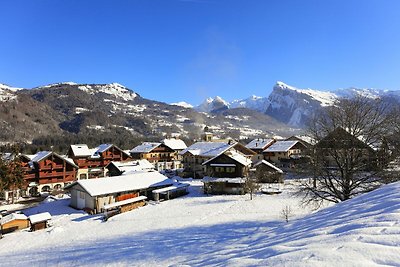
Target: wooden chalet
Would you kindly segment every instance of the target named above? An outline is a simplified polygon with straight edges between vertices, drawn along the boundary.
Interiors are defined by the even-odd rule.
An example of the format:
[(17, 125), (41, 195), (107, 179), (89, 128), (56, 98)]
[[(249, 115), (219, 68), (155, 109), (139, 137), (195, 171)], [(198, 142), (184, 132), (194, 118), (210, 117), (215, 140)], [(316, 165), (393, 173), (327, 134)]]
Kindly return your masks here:
[(272, 162), (281, 166), (290, 167), (298, 160), (302, 157), (302, 153), (306, 148), (301, 142), (297, 141), (277, 141), (263, 152), (265, 160)]
[(283, 183), (284, 181), (284, 174), (282, 170), (271, 163), (265, 160), (262, 160), (253, 165), (251, 171), (255, 172), (255, 178), (256, 176), (258, 182), (261, 183)]
[(21, 162), (24, 175), (25, 186), (26, 186), (28, 195), (36, 195), (40, 192), (49, 192), (53, 190), (61, 190), (66, 185), (76, 180), (76, 178), (78, 167), (72, 160), (64, 157), (53, 152), (47, 151), (42, 151), (32, 155), (21, 155)]
[(173, 185), (173, 181), (158, 172), (139, 172), (126, 175), (95, 179), (79, 180), (68, 186), (65, 189), (71, 193), (71, 205), (73, 208), (86, 210), (92, 213), (100, 213), (114, 208), (129, 210), (135, 207), (142, 205), (147, 197), (152, 199), (152, 191), (156, 189), (167, 187)]
[(256, 155), (252, 158), (253, 162), (257, 162), (264, 159), (263, 151), (273, 144), (277, 140), (270, 138), (266, 139), (260, 138), (258, 138), (253, 140), (246, 145), (246, 148), (250, 149), (255, 152), (256, 152)]
[(247, 175), (252, 162), (251, 160), (247, 158), (239, 152), (233, 150), (229, 150), (212, 158), (203, 163), (204, 166), (206, 166), (206, 170), (207, 176), (213, 177), (226, 178), (243, 177)]
[(206, 175), (207, 170), (205, 165), (203, 163), (215, 157), (228, 151), (236, 151), (241, 154), (248, 159), (251, 159), (256, 153), (237, 142), (233, 141), (227, 142), (198, 142), (190, 146), (184, 150), (179, 153), (183, 156), (184, 174), (187, 176), (191, 176), (194, 178), (201, 178)]
[(80, 144), (76, 145), (71, 145), (67, 153), (68, 157), (72, 159), (75, 163), (75, 164), (79, 166), (78, 179), (87, 179), (103, 177), (107, 176), (107, 170), (105, 167), (112, 161), (126, 161), (130, 160), (130, 155), (118, 147), (112, 144), (103, 144), (93, 149), (89, 149), (86, 144)]
[(144, 142), (131, 150), (130, 153), (133, 159), (145, 159), (152, 163), (158, 171), (168, 169), (176, 169), (177, 166), (174, 164), (177, 152), (173, 149), (163, 143), (151, 142)]
[(144, 172), (155, 171), (155, 169), (154, 165), (149, 162), (148, 160), (143, 159), (141, 160), (137, 160), (121, 162), (115, 162), (113, 161), (109, 163), (106, 167), (108, 171), (109, 176), (117, 176), (131, 174), (137, 172)]
[(238, 194), (242, 195), (246, 193), (245, 188), (245, 178), (223, 178), (211, 177), (205, 176), (202, 180), (204, 184), (203, 189), (205, 194), (233, 194), (237, 195)]

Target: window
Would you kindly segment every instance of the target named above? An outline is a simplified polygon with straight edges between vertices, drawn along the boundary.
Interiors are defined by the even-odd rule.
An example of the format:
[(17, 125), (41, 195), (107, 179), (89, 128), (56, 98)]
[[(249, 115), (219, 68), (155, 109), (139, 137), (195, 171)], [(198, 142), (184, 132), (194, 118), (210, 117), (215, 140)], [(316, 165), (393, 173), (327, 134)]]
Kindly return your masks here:
[(224, 172), (224, 168), (222, 167), (216, 167), (215, 170), (217, 172)]
[(79, 194), (79, 198), (84, 199), (85, 199), (85, 193), (80, 191)]
[(87, 179), (87, 174), (80, 174), (79, 179)]
[(234, 173), (235, 171), (235, 167), (227, 167), (226, 170), (226, 172), (230, 173)]

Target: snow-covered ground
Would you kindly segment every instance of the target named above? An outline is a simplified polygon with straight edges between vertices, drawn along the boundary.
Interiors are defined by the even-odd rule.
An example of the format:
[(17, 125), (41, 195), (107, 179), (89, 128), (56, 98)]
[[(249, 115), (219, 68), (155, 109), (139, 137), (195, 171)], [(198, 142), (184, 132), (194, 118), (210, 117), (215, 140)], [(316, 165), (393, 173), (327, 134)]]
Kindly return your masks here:
[[(111, 218), (106, 222), (102, 222), (99, 215), (90, 216), (68, 207), (68, 199), (45, 203), (26, 211), (27, 215), (48, 211), (53, 215), (52, 228), (35, 232), (18, 232), (5, 235), (0, 242), (1, 265), (56, 266), (106, 265), (111, 266), (290, 266), (358, 266), (399, 265), (400, 259), (400, 183), (392, 184), (349, 201), (313, 213), (308, 209), (299, 208), (299, 198), (291, 194), (296, 188), (292, 185), (286, 185), (284, 193), (277, 195), (257, 195), (251, 202), (248, 196), (208, 196), (202, 194), (200, 182), (194, 181), (192, 185), (190, 194), (180, 198), (146, 206)], [(294, 212), (288, 224), (281, 218), (281, 211), (286, 206), (290, 206)]]

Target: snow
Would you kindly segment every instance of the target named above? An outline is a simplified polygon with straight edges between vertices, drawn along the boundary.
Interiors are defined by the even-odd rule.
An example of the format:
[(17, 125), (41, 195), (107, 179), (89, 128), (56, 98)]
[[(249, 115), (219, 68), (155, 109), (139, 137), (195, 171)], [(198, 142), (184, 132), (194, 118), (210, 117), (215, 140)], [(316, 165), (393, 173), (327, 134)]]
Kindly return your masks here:
[(187, 183), (177, 183), (171, 186), (159, 189), (153, 190), (152, 193), (162, 193), (170, 191), (176, 191), (178, 189), (187, 188), (191, 185)]
[(123, 175), (130, 174), (136, 172), (151, 171), (155, 169), (153, 165), (149, 161), (145, 159), (140, 159), (142, 160), (128, 161), (123, 162), (119, 161), (113, 161), (108, 164), (112, 164), (115, 166), (119, 169), (119, 171), (123, 172)]
[(98, 153), (102, 153), (109, 149), (114, 145), (111, 144), (102, 144), (95, 148), (96, 150), (95, 154)]
[(161, 143), (155, 142), (143, 142), (143, 143), (137, 146), (130, 151), (132, 153), (148, 153), (150, 152), (157, 147), (161, 145)]
[(278, 141), (276, 142), (265, 150), (263, 151), (268, 152), (286, 152), (291, 149), (294, 145), (296, 145), (298, 141)]
[(92, 154), (87, 145), (85, 144), (78, 144), (76, 145), (71, 145), (70, 148), (71, 148), (74, 155), (78, 157), (84, 157), (92, 155)]
[[(248, 195), (229, 195), (209, 196), (202, 194), (201, 181), (192, 181), (189, 195), (160, 203), (150, 203), (146, 206), (113, 217), (102, 223), (100, 215), (90, 215), (70, 208), (68, 199), (43, 204), (25, 211), (27, 215), (48, 211), (52, 216), (52, 227), (34, 232), (20, 231), (5, 235), (0, 242), (0, 256), (3, 266), (133, 266), (313, 266), (397, 266), (400, 261), (400, 183), (391, 184), (351, 200), (326, 208), (314, 213), (299, 206), (299, 197), (292, 194), (297, 186), (292, 182), (286, 183), (283, 192), (277, 195), (256, 194), (251, 202)], [(280, 212), (287, 206), (293, 210), (288, 223), (284, 222)]]
[(96, 196), (128, 191), (144, 189), (151, 187), (162, 186), (167, 186), (172, 184), (172, 180), (169, 179), (165, 176), (157, 172), (138, 172), (125, 175), (117, 176), (101, 178), (84, 180), (79, 180), (66, 187), (68, 188), (72, 187), (76, 184), (80, 185), (83, 188), (92, 196)]
[(77, 88), (88, 93), (93, 95), (102, 92), (100, 93), (105, 93), (116, 97), (126, 101), (130, 101), (134, 100), (137, 96), (138, 95), (124, 86), (118, 83), (112, 83), (110, 84), (79, 84)]
[(187, 147), (184, 141), (179, 139), (172, 138), (166, 139), (165, 139), (161, 142), (170, 148), (174, 150), (182, 150), (187, 148)]
[(256, 167), (260, 165), (261, 164), (263, 164), (269, 166), (271, 168), (275, 169), (277, 172), (282, 173), (284, 172), (282, 170), (271, 163), (265, 160), (262, 160), (260, 161), (253, 165), (255, 166), (252, 167)]
[(23, 214), (13, 213), (11, 214), (10, 214), (1, 218), (0, 223), (0, 225), (3, 225), (9, 222), (16, 220), (27, 220), (28, 218), (27, 216)]
[(210, 98), (212, 97), (207, 98), (203, 103), (198, 106), (195, 107), (196, 110), (200, 112), (207, 112), (205, 113), (211, 112), (214, 110), (220, 109), (223, 108), (229, 108), (229, 103), (220, 97), (218, 96), (214, 97), (216, 98)]
[(208, 157), (214, 157), (219, 155), (227, 150), (233, 146), (227, 143), (221, 142), (197, 142), (187, 148), (178, 154), (183, 155), (187, 152), (191, 153), (192, 155)]
[(49, 155), (53, 153), (49, 151), (39, 151), (41, 152), (37, 152), (31, 159), (32, 162), (38, 162), (49, 156)]
[(42, 212), (44, 213), (40, 213), (29, 216), (29, 221), (32, 223), (30, 224), (35, 224), (41, 222), (47, 221), (51, 219), (51, 216), (49, 212)]
[(186, 102), (182, 101), (181, 102), (173, 103), (169, 104), (171, 105), (180, 106), (180, 107), (189, 108), (193, 108), (193, 105), (190, 104)]
[(274, 139), (266, 139), (258, 138), (253, 140), (246, 145), (247, 148), (252, 149), (263, 149), (267, 146), (274, 142)]

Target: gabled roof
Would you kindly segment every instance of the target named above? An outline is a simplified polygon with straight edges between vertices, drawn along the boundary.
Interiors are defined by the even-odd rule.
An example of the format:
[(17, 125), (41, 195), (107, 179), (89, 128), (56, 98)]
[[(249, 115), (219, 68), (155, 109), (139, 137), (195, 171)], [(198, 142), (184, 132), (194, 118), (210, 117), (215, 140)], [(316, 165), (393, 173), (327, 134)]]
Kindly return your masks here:
[(184, 155), (185, 153), (189, 153), (196, 156), (210, 157), (214, 157), (224, 152), (235, 145), (236, 144), (231, 144), (223, 142), (197, 142), (187, 148), (179, 153), (180, 155)]
[(280, 173), (284, 173), (283, 172), (282, 170), (271, 163), (265, 160), (262, 160), (260, 161), (255, 164), (254, 163), (254, 167), (256, 167), (261, 165), (265, 165), (275, 170)]
[(137, 146), (130, 151), (132, 153), (148, 153), (152, 151), (154, 149), (161, 145), (161, 143), (155, 142), (143, 142), (143, 143)]
[(106, 195), (120, 192), (131, 191), (146, 189), (151, 187), (168, 186), (173, 184), (172, 180), (163, 175), (158, 172), (139, 172), (128, 175), (117, 176), (109, 177), (83, 180), (79, 180), (65, 187), (65, 189), (69, 189), (77, 185), (81, 186), (89, 195), (94, 196)]
[(91, 158), (99, 158), (101, 153), (102, 153), (108, 150), (113, 147), (121, 151), (127, 155), (127, 156), (131, 156), (123, 150), (116, 146), (112, 144), (102, 144), (97, 147), (93, 149), (90, 149), (91, 154)]
[(136, 172), (141, 172), (145, 171), (154, 170), (155, 169), (154, 165), (149, 162), (149, 161), (145, 159), (140, 159), (142, 160), (126, 161), (128, 162), (114, 161), (110, 162), (106, 167), (109, 165), (113, 165), (124, 175), (130, 174)]
[(75, 145), (71, 145), (70, 148), (75, 156), (80, 157), (87, 157), (93, 155), (86, 144), (77, 144)]
[(267, 146), (272, 144), (275, 140), (270, 138), (268, 139), (266, 139), (258, 138), (253, 140), (245, 146), (250, 149), (265, 149), (266, 147)]
[(251, 165), (252, 161), (240, 153), (234, 150), (229, 150), (210, 159), (204, 162), (202, 165), (204, 165), (223, 155), (224, 155), (232, 159), (240, 164), (244, 166), (248, 166)]
[(78, 168), (78, 167), (73, 161), (73, 160), (68, 158), (64, 156), (62, 156), (54, 152), (48, 151), (42, 151), (38, 152), (34, 155), (23, 155), (24, 157), (29, 158), (32, 160), (29, 162), (29, 166), (30, 164), (32, 168), (33, 167), (33, 163), (38, 163), (43, 160), (47, 158), (52, 155), (66, 161), (67, 162), (72, 165), (76, 168)]
[(170, 148), (174, 150), (182, 150), (187, 148), (187, 146), (183, 140), (172, 138), (168, 138), (170, 139), (166, 139), (162, 140), (162, 143)]
[(265, 150), (263, 151), (266, 152), (286, 152), (288, 151), (294, 146), (298, 143), (300, 142), (298, 141), (278, 141), (276, 142)]
[(317, 148), (331, 148), (335, 149), (350, 148), (364, 148), (370, 150), (374, 150), (372, 149), (374, 148), (367, 144), (363, 141), (353, 135), (344, 129), (340, 127), (338, 127), (318, 142), (316, 145)]
[(103, 153), (103, 152), (108, 150), (109, 149), (114, 145), (112, 144), (102, 144), (97, 147), (96, 148), (96, 152), (99, 153)]

